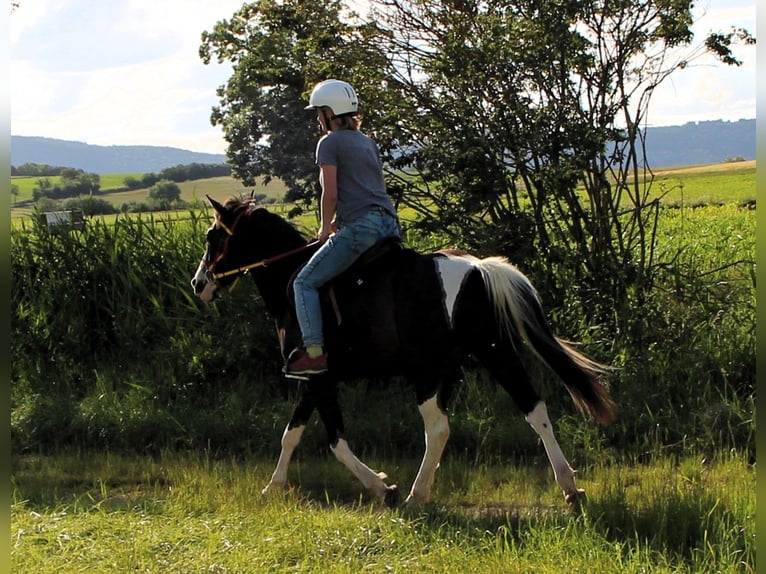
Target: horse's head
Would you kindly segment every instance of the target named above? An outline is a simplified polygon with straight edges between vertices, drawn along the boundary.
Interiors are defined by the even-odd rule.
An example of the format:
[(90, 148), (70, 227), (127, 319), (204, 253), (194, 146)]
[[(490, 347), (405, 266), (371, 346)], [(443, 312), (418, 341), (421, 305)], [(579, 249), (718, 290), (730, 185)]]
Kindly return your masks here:
[(196, 272), (191, 281), (192, 288), (197, 296), (207, 303), (214, 299), (219, 290), (231, 290), (241, 275), (247, 263), (246, 258), (251, 256), (246, 250), (246, 239), (248, 235), (247, 220), (254, 208), (254, 203), (231, 199), (223, 204), (207, 196), (215, 211), (215, 219), (206, 232), (206, 248)]
[[(290, 255), (304, 251), (308, 247), (305, 239), (293, 225), (278, 215), (259, 207), (251, 200), (231, 199), (222, 204), (207, 196), (215, 211), (215, 219), (206, 232), (206, 250), (191, 282), (195, 294), (206, 303), (212, 301), (220, 290), (231, 290), (242, 275), (251, 270), (260, 270), (278, 261), (291, 261), (294, 266), (297, 261)], [(260, 275), (265, 281), (286, 280), (281, 274), (272, 271), (267, 275)], [(289, 266), (279, 265), (282, 272), (289, 271)]]

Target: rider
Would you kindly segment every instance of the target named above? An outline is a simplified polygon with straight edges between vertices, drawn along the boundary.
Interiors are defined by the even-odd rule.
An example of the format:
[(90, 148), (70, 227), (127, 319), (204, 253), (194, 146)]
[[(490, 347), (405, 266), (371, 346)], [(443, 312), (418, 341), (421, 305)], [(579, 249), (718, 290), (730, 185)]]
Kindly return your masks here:
[(401, 235), (395, 208), (386, 191), (379, 151), (373, 140), (360, 131), (360, 120), (357, 115), (358, 101), (354, 87), (343, 81), (331, 79), (318, 83), (312, 91), (307, 109), (316, 110), (323, 135), (316, 146), (316, 163), (320, 169), (319, 179), (321, 188), (320, 209), (321, 224), (316, 236), (321, 246), (299, 273), (294, 282), (296, 311), (304, 346), (291, 353), (286, 370), (288, 374), (302, 375), (324, 373), (327, 369), (327, 357), (323, 348), (322, 318), (318, 289), (351, 266), (363, 252), (383, 238)]

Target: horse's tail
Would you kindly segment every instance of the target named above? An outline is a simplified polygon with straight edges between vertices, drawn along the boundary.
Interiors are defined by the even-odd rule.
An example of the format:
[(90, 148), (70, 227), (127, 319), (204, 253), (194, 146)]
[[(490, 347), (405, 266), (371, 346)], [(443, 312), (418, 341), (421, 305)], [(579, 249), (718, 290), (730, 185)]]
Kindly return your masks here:
[(491, 257), (473, 261), (482, 274), (487, 291), (494, 307), (498, 326), (511, 341), (523, 339), (534, 351), (563, 381), (576, 406), (584, 413), (591, 416), (604, 425), (614, 422), (615, 406), (602, 379), (611, 369), (592, 360), (555, 335), (546, 319), (537, 291), (526, 276), (503, 257)]

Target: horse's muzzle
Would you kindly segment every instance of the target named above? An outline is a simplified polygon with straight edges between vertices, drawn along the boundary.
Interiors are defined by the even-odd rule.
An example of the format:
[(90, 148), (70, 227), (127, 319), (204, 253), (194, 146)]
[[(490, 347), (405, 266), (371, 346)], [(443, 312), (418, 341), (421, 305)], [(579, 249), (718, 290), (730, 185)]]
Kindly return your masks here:
[(212, 301), (215, 297), (218, 287), (209, 271), (205, 265), (201, 263), (191, 281), (191, 286), (196, 296), (206, 302)]

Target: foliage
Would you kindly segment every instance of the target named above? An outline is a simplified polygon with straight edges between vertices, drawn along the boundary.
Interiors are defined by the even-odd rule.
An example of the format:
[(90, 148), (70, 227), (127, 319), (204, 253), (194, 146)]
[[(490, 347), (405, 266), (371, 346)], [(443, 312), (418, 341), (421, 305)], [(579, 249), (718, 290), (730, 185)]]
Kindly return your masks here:
[[(119, 216), (112, 224), (94, 218), (80, 231), (42, 227), (33, 219), (12, 230), (11, 248), (13, 317), (12, 324), (13, 388), (17, 446), (24, 448), (37, 444), (121, 442), (127, 449), (142, 444), (146, 435), (132, 436), (124, 431), (138, 420), (162, 428), (164, 411), (176, 415), (194, 406), (199, 392), (213, 402), (217, 396), (215, 382), (227, 381), (238, 391), (238, 380), (248, 372), (257, 375), (276, 346), (272, 338), (272, 329), (257, 300), (232, 298), (212, 308), (201, 307), (187, 285), (200, 256), (208, 219), (201, 213), (193, 213), (190, 220), (179, 224), (174, 219)], [(155, 435), (160, 442), (183, 440), (184, 431), (173, 424)], [(202, 417), (191, 409), (187, 423), (200, 425)], [(232, 314), (232, 322), (219, 323), (221, 312)], [(135, 408), (123, 412), (123, 401), (132, 402)], [(211, 427), (225, 418), (209, 421)]]
[(100, 188), (100, 175), (93, 173), (87, 173), (82, 170), (70, 168), (62, 168), (60, 172), (60, 183), (53, 185), (48, 177), (43, 177), (37, 180), (37, 185), (33, 191), (33, 199), (37, 201), (42, 198), (59, 199), (83, 195), (87, 195), (97, 193)]
[(227, 176), (231, 174), (231, 169), (228, 165), (222, 164), (205, 164), (194, 163), (178, 165), (161, 170), (159, 173), (149, 173), (143, 174), (139, 177), (135, 176), (125, 176), (124, 183), (128, 189), (136, 189), (149, 188), (161, 181), (166, 180), (178, 183), (187, 181), (191, 181), (215, 177)]
[(211, 32), (203, 32), (200, 56), (206, 64), (214, 59), (233, 63), (233, 76), (218, 89), (219, 105), (214, 108), (211, 117), (212, 124), (221, 126), (228, 145), (227, 154), (233, 173), (247, 185), (252, 185), (256, 176), (278, 177), (286, 183), (288, 200), (313, 199), (318, 190), (313, 155), (317, 134), (317, 123), (314, 115), (304, 109), (308, 100), (307, 92), (314, 83), (332, 76), (345, 77), (359, 70), (373, 69), (382, 65), (381, 57), (377, 50), (361, 41), (366, 33), (366, 28), (348, 24), (343, 4), (337, 0), (319, 4), (305, 0), (283, 2), (260, 0), (242, 6), (230, 19), (218, 22)]
[(169, 204), (179, 200), (181, 195), (180, 187), (174, 182), (169, 180), (160, 180), (149, 189), (148, 194), (149, 198), (159, 201), (167, 202)]
[(17, 167), (15, 166), (11, 166), (11, 176), (35, 176), (39, 177), (60, 175), (62, 170), (67, 168), (59, 166), (51, 166), (47, 164), (35, 163), (26, 163)]
[[(114, 207), (111, 202), (103, 198), (89, 196), (66, 200), (62, 206), (64, 210), (71, 210), (80, 209), (85, 216), (103, 215), (112, 214), (116, 212)], [(42, 205), (40, 209), (42, 212)]]

